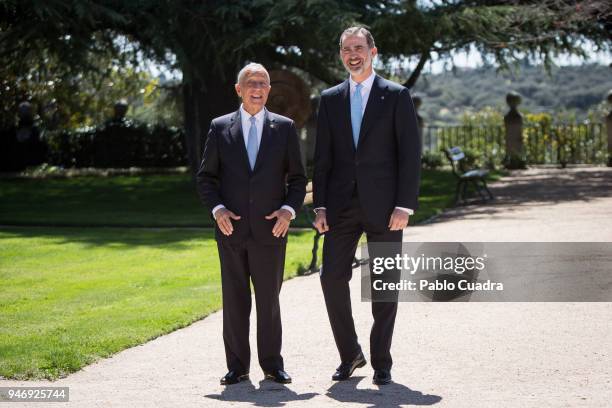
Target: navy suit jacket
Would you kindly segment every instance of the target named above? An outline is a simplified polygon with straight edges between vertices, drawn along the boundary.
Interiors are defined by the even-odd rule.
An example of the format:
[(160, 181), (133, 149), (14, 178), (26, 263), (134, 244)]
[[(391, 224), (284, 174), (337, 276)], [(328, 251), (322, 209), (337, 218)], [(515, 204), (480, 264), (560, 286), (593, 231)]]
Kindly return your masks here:
[(333, 227), (339, 215), (350, 203), (351, 197), (356, 185), (360, 202), (368, 222), (380, 229), (386, 229), (392, 212), (395, 206), (417, 210), (421, 163), (421, 144), (414, 105), (408, 89), (400, 85), (376, 75), (369, 96), (361, 125), (358, 146), (354, 148), (350, 111), (350, 87), (348, 79), (342, 83), (325, 91), (321, 94), (318, 118), (313, 181), (313, 198), (315, 207), (326, 207), (328, 224)]
[(297, 212), (303, 203), (307, 181), (301, 158), (299, 143), (294, 123), (291, 119), (266, 110), (262, 136), (254, 169), (251, 170), (244, 141), (239, 110), (212, 120), (206, 142), (200, 168), (197, 174), (197, 187), (202, 202), (211, 210), (218, 205), (222, 204), (237, 215), (241, 216), (241, 220), (232, 220), (233, 232), (230, 236), (225, 236), (216, 226), (216, 238), (234, 243), (242, 243), (251, 237), (263, 244), (286, 244), (286, 238), (275, 238), (271, 231), (277, 219), (266, 220), (265, 216), (287, 204)]

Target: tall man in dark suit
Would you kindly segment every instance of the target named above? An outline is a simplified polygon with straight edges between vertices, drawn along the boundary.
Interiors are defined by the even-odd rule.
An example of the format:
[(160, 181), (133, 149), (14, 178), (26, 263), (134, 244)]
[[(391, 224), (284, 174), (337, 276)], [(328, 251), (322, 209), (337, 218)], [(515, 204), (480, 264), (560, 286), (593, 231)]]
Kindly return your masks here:
[(250, 279), (255, 291), (257, 318), (257, 343), (259, 362), (267, 378), (282, 383), (288, 383), (292, 380), (285, 371), (281, 354), (282, 334), (279, 295), (283, 278), (287, 232), (291, 221), (304, 200), (307, 181), (301, 159), (297, 134), (292, 120), (268, 111), (265, 106), (271, 88), (269, 74), (261, 64), (247, 64), (240, 72), (235, 88), (242, 101), (240, 108), (236, 111), (212, 120), (197, 178), (198, 191), (202, 201), (211, 210), (216, 221), (216, 236), (221, 266), (223, 309), (223, 334), (228, 372), (220, 381), (224, 385), (236, 383), (248, 378), (250, 359), (249, 336), (249, 319), (251, 307)]
[[(365, 365), (366, 361), (358, 342), (351, 310), (349, 283), (352, 273), (352, 261), (361, 235), (365, 232), (368, 242), (391, 242), (401, 249), (402, 231), (408, 224), (409, 215), (416, 209), (419, 185), (421, 148), (414, 105), (407, 88), (382, 78), (373, 72), (372, 61), (377, 53), (373, 37), (366, 28), (352, 27), (343, 32), (340, 38), (340, 58), (351, 77), (342, 83), (324, 91), (321, 95), (318, 119), (313, 184), (314, 202), (316, 214), (315, 225), (319, 232), (325, 233), (321, 282), (331, 326), (342, 362), (331, 379), (340, 380), (348, 379), (355, 369)], [(390, 383), (392, 361), (390, 350), (397, 308), (397, 297), (394, 301), (372, 302), (373, 324), (370, 339), (370, 351), (374, 373), (373, 382), (380, 385)]]

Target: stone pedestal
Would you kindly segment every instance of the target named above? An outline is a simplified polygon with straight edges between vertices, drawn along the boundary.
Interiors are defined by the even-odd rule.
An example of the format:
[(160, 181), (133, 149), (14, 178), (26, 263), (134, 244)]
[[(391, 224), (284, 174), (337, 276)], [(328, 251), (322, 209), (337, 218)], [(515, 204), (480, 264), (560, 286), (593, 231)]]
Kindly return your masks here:
[(608, 164), (607, 162), (608, 167), (612, 167), (612, 90), (610, 90), (607, 96), (607, 103), (611, 106), (611, 110), (606, 117), (606, 127), (607, 133), (608, 149), (607, 147), (608, 153)]
[(509, 92), (506, 97), (506, 101), (510, 109), (508, 113), (504, 116), (506, 149), (505, 166), (508, 168), (525, 168), (523, 137), (522, 138), (523, 123), (522, 115), (518, 112), (517, 108), (521, 101), (521, 96), (515, 92)]

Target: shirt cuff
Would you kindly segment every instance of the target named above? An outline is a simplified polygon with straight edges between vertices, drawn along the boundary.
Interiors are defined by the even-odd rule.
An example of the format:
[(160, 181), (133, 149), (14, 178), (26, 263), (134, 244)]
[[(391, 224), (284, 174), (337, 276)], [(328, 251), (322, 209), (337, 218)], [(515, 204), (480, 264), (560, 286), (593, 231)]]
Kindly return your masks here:
[(399, 207), (395, 207), (395, 208), (408, 213), (409, 215), (413, 215), (414, 214), (414, 210), (409, 208)]
[(326, 210), (326, 207), (316, 207), (318, 208), (314, 208), (313, 210), (315, 213), (316, 214), (318, 210)]
[(280, 208), (288, 210), (292, 215), (291, 220), (295, 219), (296, 217), (295, 211), (292, 207), (287, 205), (284, 205)]
[(221, 204), (215, 206), (212, 211), (213, 218), (216, 220), (216, 212), (220, 209), (225, 208), (225, 206)]

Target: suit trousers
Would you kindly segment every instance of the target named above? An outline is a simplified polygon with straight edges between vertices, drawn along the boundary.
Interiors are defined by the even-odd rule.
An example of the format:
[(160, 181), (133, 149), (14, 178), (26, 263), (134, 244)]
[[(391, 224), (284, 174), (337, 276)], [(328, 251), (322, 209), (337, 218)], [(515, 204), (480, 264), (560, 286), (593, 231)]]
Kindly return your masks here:
[[(357, 193), (355, 192), (347, 208), (341, 211), (337, 221), (325, 235), (323, 249), (323, 265), (321, 273), (321, 282), (327, 310), (334, 337), (342, 362), (351, 362), (361, 350), (358, 340), (352, 315), (349, 282), (352, 276), (352, 264), (360, 237), (365, 232), (368, 243), (381, 242), (393, 242), (401, 251), (402, 231), (394, 231), (369, 224), (361, 207)], [(370, 335), (370, 346), (371, 364), (374, 369), (391, 369), (392, 361), (390, 351), (397, 309), (397, 296), (394, 301), (372, 302), (372, 312), (374, 320)]]
[(248, 374), (250, 363), (249, 330), (249, 321), (251, 309), (251, 300), (250, 281), (252, 281), (255, 294), (257, 321), (257, 345), (259, 364), (265, 372), (284, 368), (281, 353), (282, 331), (279, 295), (283, 279), (286, 245), (264, 245), (250, 238), (245, 243), (233, 244), (221, 240), (217, 242), (221, 266), (223, 309), (223, 336), (228, 370), (234, 370)]

